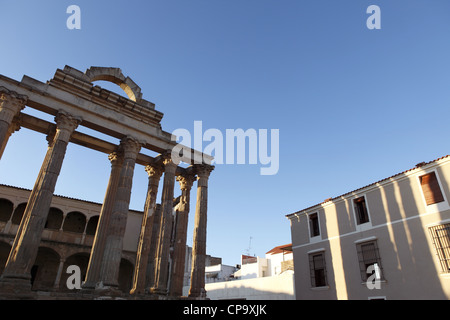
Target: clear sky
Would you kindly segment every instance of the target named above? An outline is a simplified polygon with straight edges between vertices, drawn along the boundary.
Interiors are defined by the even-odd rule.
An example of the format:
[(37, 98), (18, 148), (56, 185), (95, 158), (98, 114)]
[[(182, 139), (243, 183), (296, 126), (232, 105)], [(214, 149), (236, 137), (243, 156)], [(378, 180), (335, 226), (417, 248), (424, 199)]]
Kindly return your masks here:
[[(446, 0), (328, 0), (265, 0), (55, 1), (14, 1), (0, 0), (0, 25), (2, 32), (0, 55), (0, 73), (19, 81), (25, 74), (44, 82), (52, 78), (56, 69), (68, 65), (83, 71), (92, 66), (119, 67), (141, 87), (144, 98), (155, 103), (158, 110), (164, 113), (162, 128), (169, 132), (179, 128), (193, 130), (194, 121), (203, 121), (203, 129), (280, 129), (280, 168), (275, 176), (260, 176), (260, 165), (217, 165), (210, 178), (209, 193), (207, 251), (230, 265), (240, 263), (240, 255), (246, 253), (252, 236), (249, 253), (262, 256), (273, 247), (291, 242), (290, 227), (286, 215), (408, 169), (423, 161), (430, 161), (449, 153), (450, 115), (450, 2)], [(55, 194), (102, 202), (108, 181), (110, 165), (106, 155), (70, 144), (56, 188)], [(0, 183), (32, 189), (46, 151), (46, 141), (43, 135), (23, 129), (12, 136), (0, 164)], [(142, 166), (136, 166), (131, 209), (143, 210), (148, 177)], [(68, 30), (66, 8), (73, 3), (81, 8), (81, 30)], [(381, 8), (381, 30), (368, 30), (366, 8), (373, 3)], [(195, 206), (192, 201), (188, 242), (191, 246)], [(24, 112), (33, 113), (28, 107)]]

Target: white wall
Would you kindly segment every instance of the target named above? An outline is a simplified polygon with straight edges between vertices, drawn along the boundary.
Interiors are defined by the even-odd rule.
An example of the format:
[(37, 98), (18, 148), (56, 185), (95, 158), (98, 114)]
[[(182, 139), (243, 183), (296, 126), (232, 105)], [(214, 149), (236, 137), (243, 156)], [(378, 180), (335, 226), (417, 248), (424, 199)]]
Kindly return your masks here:
[(212, 300), (231, 299), (264, 300), (291, 300), (295, 299), (294, 286), (294, 275), (293, 271), (288, 271), (276, 276), (260, 278), (238, 280), (206, 284), (205, 288), (207, 292), (207, 297)]

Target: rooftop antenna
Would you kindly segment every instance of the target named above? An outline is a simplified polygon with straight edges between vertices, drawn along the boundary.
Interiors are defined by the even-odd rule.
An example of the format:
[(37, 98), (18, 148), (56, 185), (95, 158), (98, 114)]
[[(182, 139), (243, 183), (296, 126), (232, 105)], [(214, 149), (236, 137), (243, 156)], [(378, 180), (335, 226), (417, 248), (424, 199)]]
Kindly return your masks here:
[(250, 252), (251, 246), (252, 237), (250, 236), (249, 242), (249, 246), (247, 250), (246, 251), (246, 255), (249, 256), (250, 256)]

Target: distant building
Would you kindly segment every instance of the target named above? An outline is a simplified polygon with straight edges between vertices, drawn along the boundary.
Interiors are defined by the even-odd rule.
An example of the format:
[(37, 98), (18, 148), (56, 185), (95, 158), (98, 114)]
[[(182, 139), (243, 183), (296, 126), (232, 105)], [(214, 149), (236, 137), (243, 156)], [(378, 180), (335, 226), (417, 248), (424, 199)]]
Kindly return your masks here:
[(207, 292), (207, 297), (213, 300), (230, 299), (269, 300), (291, 300), (295, 298), (294, 286), (292, 246), (290, 245), (278, 246), (267, 252), (264, 258), (251, 256), (241, 255), (241, 268), (230, 277), (230, 281), (208, 283), (204, 286)]
[(321, 203), (288, 215), (291, 225), (292, 243), (295, 271), (295, 287), (297, 299), (450, 299), (450, 293), (450, 155), (427, 163), (420, 163), (414, 168), (337, 197), (328, 199)]

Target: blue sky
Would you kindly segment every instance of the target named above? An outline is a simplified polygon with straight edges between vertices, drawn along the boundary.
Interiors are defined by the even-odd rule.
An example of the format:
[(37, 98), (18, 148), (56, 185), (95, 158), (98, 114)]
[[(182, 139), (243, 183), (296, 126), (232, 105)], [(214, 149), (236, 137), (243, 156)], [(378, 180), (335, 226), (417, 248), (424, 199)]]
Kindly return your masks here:
[[(168, 133), (179, 128), (193, 130), (194, 121), (202, 120), (204, 129), (280, 129), (280, 170), (275, 176), (259, 176), (260, 165), (218, 165), (210, 178), (208, 218), (208, 254), (223, 257), (225, 264), (236, 264), (247, 250), (252, 236), (250, 253), (262, 256), (273, 247), (291, 242), (289, 223), (285, 215), (347, 192), (449, 153), (450, 79), (450, 2), (446, 0), (373, 0), (309, 1), (293, 0), (258, 0), (80, 1), (1, 1), (0, 6), (0, 24), (2, 31), (0, 73), (18, 81), (25, 74), (41, 81), (51, 80), (56, 69), (69, 65), (83, 71), (92, 66), (119, 67), (141, 87), (145, 99), (153, 102), (164, 115), (162, 126)], [(56, 188), (56, 194), (102, 202), (110, 171), (106, 155), (70, 144)], [(46, 151), (46, 141), (43, 135), (23, 129), (13, 135), (0, 163), (0, 183), (32, 188)], [(143, 210), (147, 178), (142, 166), (136, 166), (131, 208)], [(81, 7), (81, 30), (68, 30), (66, 8), (73, 3)], [(381, 9), (381, 30), (368, 30), (366, 7), (376, 3)], [(192, 226), (195, 205), (192, 201), (188, 242), (192, 244)]]

